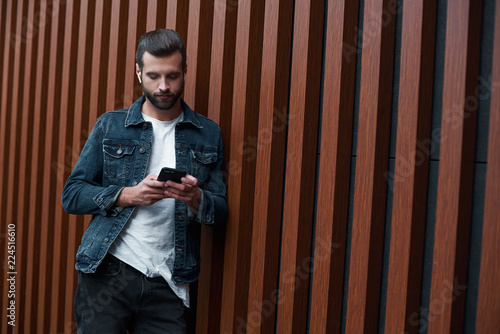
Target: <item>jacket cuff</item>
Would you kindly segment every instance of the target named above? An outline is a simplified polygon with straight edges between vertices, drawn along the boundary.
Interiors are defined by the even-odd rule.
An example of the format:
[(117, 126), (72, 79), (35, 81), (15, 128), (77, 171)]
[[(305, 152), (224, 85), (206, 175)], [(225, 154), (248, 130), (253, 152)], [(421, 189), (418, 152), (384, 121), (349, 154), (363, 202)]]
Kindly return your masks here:
[(101, 192), (96, 195), (93, 199), (97, 206), (107, 214), (105, 215), (115, 216), (119, 214), (124, 208), (118, 207), (114, 207), (114, 205), (124, 187), (120, 187), (115, 185), (113, 185), (106, 188)]
[(197, 216), (188, 208), (188, 215), (189, 219), (200, 223), (207, 224), (214, 224), (213, 205), (213, 201), (211, 201), (211, 194), (204, 190), (201, 190), (201, 198)]

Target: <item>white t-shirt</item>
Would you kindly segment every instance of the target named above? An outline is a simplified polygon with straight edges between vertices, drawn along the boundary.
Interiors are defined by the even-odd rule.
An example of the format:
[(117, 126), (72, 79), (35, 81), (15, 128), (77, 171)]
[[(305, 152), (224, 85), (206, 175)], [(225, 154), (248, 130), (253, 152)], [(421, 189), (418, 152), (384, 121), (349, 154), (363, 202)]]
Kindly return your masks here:
[[(148, 206), (137, 206), (131, 217), (118, 236), (109, 251), (114, 256), (138, 270), (148, 277), (163, 277), (178, 297), (182, 299), (184, 304), (189, 308), (189, 284), (175, 284), (172, 278), (171, 267), (173, 269), (175, 248), (174, 232), (175, 226), (175, 199), (167, 198)], [(175, 147), (175, 127), (183, 118), (183, 114), (171, 121), (160, 121), (143, 114), (145, 120), (152, 123), (153, 129), (152, 149), (147, 169), (147, 175), (153, 174), (158, 175), (162, 167), (168, 167), (175, 168), (176, 164)]]

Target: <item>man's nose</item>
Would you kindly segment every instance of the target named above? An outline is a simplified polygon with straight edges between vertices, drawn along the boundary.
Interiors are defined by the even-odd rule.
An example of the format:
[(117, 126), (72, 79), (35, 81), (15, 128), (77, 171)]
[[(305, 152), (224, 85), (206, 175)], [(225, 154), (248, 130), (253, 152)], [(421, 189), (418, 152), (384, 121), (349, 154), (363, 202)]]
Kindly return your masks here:
[(163, 91), (169, 90), (170, 87), (169, 82), (167, 79), (168, 78), (161, 78), (160, 81), (159, 89)]

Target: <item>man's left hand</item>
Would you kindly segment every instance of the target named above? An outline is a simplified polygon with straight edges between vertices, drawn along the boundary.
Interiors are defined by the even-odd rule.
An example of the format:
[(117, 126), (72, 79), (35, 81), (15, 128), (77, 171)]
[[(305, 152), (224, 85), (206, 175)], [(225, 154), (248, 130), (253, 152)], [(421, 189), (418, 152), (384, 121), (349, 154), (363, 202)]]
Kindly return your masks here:
[(198, 187), (198, 179), (191, 175), (187, 174), (181, 180), (182, 183), (178, 183), (171, 181), (164, 182), (165, 192), (164, 192), (167, 197), (176, 199), (185, 202), (194, 214), (198, 214), (199, 205), (201, 200), (201, 191)]

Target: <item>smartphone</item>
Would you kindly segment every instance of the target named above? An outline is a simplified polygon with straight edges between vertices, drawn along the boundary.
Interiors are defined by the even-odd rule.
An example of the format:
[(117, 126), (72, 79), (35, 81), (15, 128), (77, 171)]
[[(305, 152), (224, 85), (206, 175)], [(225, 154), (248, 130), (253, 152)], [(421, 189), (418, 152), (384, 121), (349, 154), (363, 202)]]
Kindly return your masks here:
[(157, 179), (159, 181), (165, 182), (166, 181), (170, 180), (177, 183), (181, 183), (181, 178), (185, 176), (186, 172), (181, 170), (165, 167), (163, 167)]

